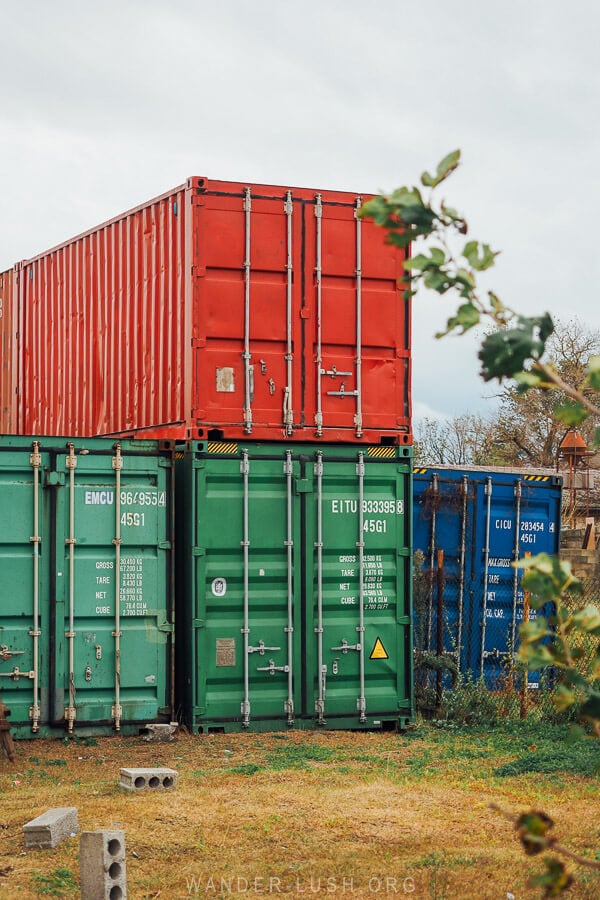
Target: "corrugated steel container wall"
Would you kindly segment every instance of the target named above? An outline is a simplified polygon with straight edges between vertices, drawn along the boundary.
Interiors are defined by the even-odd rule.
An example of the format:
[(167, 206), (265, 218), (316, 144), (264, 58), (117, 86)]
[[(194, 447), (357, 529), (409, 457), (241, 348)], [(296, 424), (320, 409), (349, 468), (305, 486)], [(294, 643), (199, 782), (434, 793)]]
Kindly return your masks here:
[[(424, 554), (423, 570), (433, 573), (438, 569), (438, 550), (444, 551), (443, 630), (444, 650), (457, 655), (461, 672), (484, 677), (489, 687), (498, 688), (508, 674), (513, 653), (518, 647), (518, 626), (522, 620), (524, 595), (521, 586), (522, 571), (512, 567), (511, 563), (527, 554), (559, 553), (562, 478), (556, 475), (514, 470), (461, 469), (445, 467), (415, 467), (414, 476), (413, 532), (415, 552), (419, 550)], [(415, 642), (418, 649), (437, 650), (437, 592), (435, 575), (424, 608), (415, 625)], [(529, 687), (538, 687), (539, 672), (529, 674)], [(537, 612), (531, 609), (530, 617), (535, 619)]]
[(18, 433), (126, 434), (148, 429), (145, 437), (286, 439), (410, 443), (410, 307), (401, 285), (405, 252), (386, 244), (384, 230), (356, 216), (362, 200), (352, 194), (212, 181), (196, 177), (172, 191), (17, 267), (20, 349), (18, 380)]
[(18, 738), (65, 732), (79, 734), (139, 731), (148, 722), (169, 720), (173, 705), (172, 590), (171, 538), (172, 454), (160, 452), (155, 442), (45, 438), (2, 438), (0, 447), (0, 695), (11, 711), (10, 722)]
[(391, 729), (410, 720), (413, 710), (411, 622), (411, 448), (333, 446), (225, 443), (193, 443), (181, 456), (177, 477), (179, 534), (177, 636), (179, 700), (188, 726), (199, 732), (301, 728)]
[(0, 433), (13, 433), (17, 431), (17, 411), (16, 407), (17, 395), (17, 336), (15, 324), (16, 304), (13, 295), (14, 277), (13, 270), (0, 273)]
[(19, 433), (92, 435), (129, 430), (143, 424), (185, 419), (186, 400), (189, 407), (190, 329), (185, 319), (189, 304), (185, 295), (190, 279), (184, 280), (186, 210), (182, 188), (17, 267), (19, 306)]

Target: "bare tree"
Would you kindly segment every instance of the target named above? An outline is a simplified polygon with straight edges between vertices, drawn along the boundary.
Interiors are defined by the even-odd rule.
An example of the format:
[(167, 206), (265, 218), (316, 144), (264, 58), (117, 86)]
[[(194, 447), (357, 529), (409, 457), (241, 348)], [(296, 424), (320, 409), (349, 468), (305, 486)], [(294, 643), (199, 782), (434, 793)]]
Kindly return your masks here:
[(441, 421), (427, 417), (417, 424), (416, 429), (414, 456), (416, 465), (486, 465), (499, 464), (488, 421), (483, 416), (467, 413), (451, 419)]
[[(492, 439), (497, 449), (496, 456), (506, 465), (522, 465), (536, 467), (553, 467), (556, 462), (558, 447), (567, 427), (557, 416), (557, 407), (569, 402), (566, 394), (556, 391), (522, 391), (512, 382), (503, 387), (499, 395), (500, 403), (496, 417), (490, 423)], [(548, 362), (566, 385), (575, 390), (579, 390), (584, 381), (586, 368), (591, 356), (600, 353), (600, 331), (590, 329), (576, 320), (556, 322), (554, 331), (547, 343)], [(595, 417), (591, 416), (578, 426), (586, 443), (592, 442), (594, 430), (599, 424)], [(592, 401), (598, 400), (598, 393), (588, 390), (584, 391)]]

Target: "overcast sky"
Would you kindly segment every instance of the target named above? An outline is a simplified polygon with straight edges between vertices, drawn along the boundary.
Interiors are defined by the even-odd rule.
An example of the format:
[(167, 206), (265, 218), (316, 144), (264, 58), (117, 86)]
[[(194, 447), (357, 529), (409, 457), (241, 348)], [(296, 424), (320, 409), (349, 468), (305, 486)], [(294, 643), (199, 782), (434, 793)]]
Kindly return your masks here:
[[(190, 176), (375, 193), (413, 182), (451, 149), (462, 148), (463, 165), (444, 191), (444, 197), (466, 215), (473, 236), (503, 251), (489, 283), (507, 303), (530, 313), (546, 311), (600, 328), (598, 204), (600, 195), (600, 4), (591, 0), (467, 0), (415, 2), (400, 0), (219, 0), (101, 0), (30, 0), (2, 4), (0, 39), (0, 271), (185, 181)], [(474, 342), (455, 338), (435, 342), (433, 335), (454, 308), (438, 297), (415, 299), (413, 333), (415, 414), (453, 415), (489, 409), (493, 390), (480, 382)]]

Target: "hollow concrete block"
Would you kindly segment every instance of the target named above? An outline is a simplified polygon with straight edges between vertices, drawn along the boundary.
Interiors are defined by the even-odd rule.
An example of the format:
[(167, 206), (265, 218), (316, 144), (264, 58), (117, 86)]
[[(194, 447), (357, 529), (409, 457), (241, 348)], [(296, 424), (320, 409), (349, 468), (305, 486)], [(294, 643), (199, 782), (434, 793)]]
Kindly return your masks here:
[(46, 849), (54, 847), (65, 838), (78, 831), (77, 809), (73, 807), (65, 807), (63, 808), (53, 808), (30, 821), (23, 826), (25, 837), (25, 847), (30, 848)]
[(80, 872), (81, 900), (124, 900), (127, 896), (125, 844), (125, 833), (120, 830), (101, 830), (93, 832), (87, 831), (82, 832), (80, 840)]
[(131, 791), (156, 790), (162, 790), (175, 788), (177, 783), (178, 775), (178, 771), (168, 768), (122, 768), (120, 771), (120, 786)]

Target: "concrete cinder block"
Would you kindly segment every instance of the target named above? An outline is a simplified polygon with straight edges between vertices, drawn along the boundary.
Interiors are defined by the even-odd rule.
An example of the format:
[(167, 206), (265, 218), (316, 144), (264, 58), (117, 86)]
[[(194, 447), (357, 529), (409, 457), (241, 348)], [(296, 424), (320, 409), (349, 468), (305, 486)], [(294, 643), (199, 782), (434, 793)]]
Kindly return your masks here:
[(30, 848), (37, 848), (41, 849), (52, 848), (65, 838), (78, 831), (77, 809), (73, 807), (53, 808), (30, 821), (23, 826), (25, 837), (25, 847)]
[(167, 724), (161, 724), (151, 723), (146, 725), (144, 731), (146, 732), (143, 736), (143, 740), (150, 742), (166, 742), (174, 740), (173, 736), (179, 726), (177, 722)]
[(126, 874), (125, 839), (124, 830), (102, 830), (94, 832), (82, 832), (80, 840), (80, 880), (82, 900), (122, 900), (127, 897)]
[(156, 790), (172, 789), (176, 787), (178, 776), (178, 771), (168, 768), (122, 768), (120, 771), (120, 786), (131, 791)]

